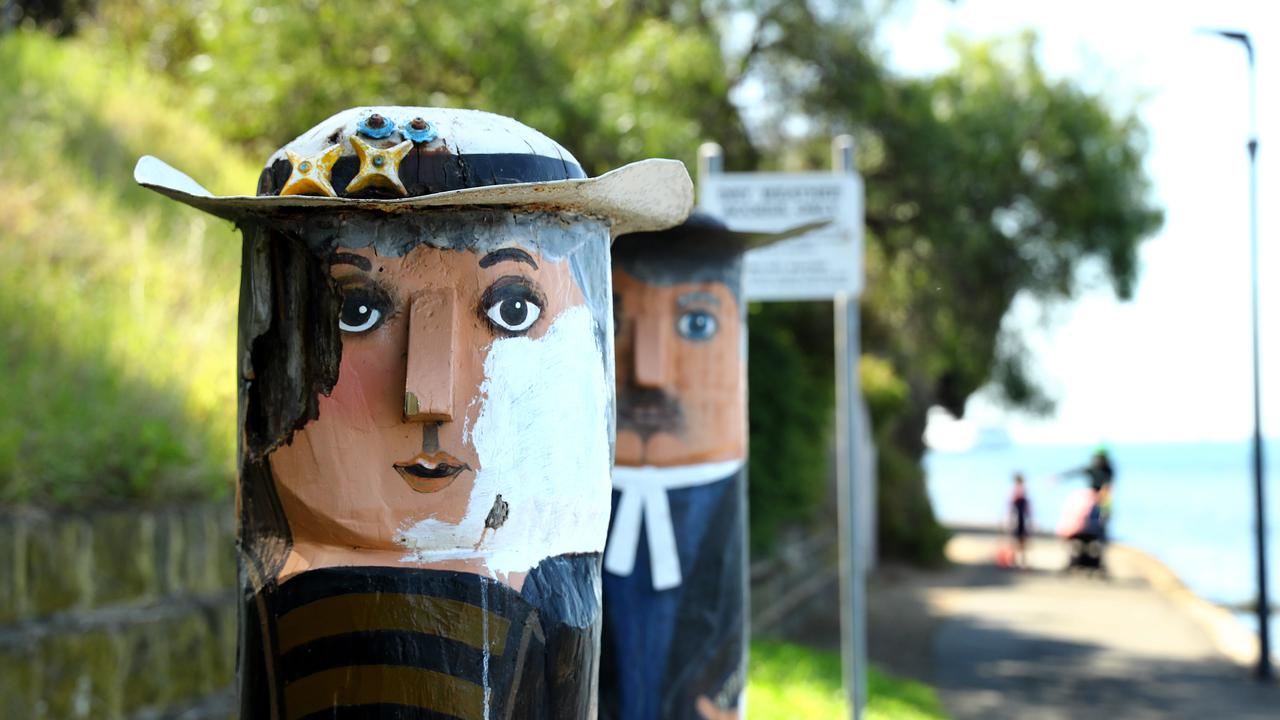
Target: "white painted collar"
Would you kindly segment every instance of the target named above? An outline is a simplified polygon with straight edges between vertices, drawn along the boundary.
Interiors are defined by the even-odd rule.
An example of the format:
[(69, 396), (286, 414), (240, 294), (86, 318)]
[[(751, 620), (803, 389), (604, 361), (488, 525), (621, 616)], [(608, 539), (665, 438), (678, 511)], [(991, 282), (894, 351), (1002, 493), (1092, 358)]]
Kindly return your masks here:
[(615, 575), (628, 576), (634, 571), (642, 518), (646, 527), (654, 590), (664, 590), (677, 587), (683, 582), (667, 491), (708, 484), (734, 475), (744, 464), (743, 460), (726, 461), (673, 467), (642, 466), (636, 467), (615, 466), (613, 470), (613, 485), (621, 494), (614, 516), (604, 559), (605, 570)]

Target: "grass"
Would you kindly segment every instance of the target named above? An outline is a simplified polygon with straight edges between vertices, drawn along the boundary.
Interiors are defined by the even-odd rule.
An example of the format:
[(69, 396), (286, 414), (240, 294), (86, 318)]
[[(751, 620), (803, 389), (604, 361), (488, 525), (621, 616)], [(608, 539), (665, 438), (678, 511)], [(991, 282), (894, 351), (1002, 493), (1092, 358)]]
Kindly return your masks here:
[[(758, 720), (801, 718), (812, 720), (849, 717), (842, 687), (840, 657), (838, 653), (814, 650), (794, 644), (771, 641), (753, 641), (751, 648), (747, 694), (747, 708), (749, 716)], [(868, 701), (863, 717), (867, 720), (942, 720), (946, 717), (934, 690), (927, 685), (890, 676), (872, 667), (868, 673)]]
[(131, 170), (138, 156), (149, 152), (165, 157), (218, 192), (252, 192), (256, 178), (255, 166), (178, 109), (191, 104), (182, 91), (104, 51), (26, 31), (0, 36), (0, 116), (5, 117), (5, 150), (0, 155), (0, 366), (6, 388), (0, 394), (0, 503), (29, 502), (58, 505), (84, 505), (115, 499), (167, 500), (225, 495), (230, 489), (235, 443), (235, 317), (240, 242), (231, 226), (135, 186)]

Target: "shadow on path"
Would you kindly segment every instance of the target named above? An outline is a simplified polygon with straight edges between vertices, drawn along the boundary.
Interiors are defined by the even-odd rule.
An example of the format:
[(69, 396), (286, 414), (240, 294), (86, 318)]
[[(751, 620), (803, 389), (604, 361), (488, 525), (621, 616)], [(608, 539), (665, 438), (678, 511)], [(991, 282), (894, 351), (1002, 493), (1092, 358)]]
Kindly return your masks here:
[(933, 679), (948, 710), (957, 720), (965, 718), (1276, 718), (1280, 713), (1280, 696), (1275, 689), (1257, 685), (1239, 667), (1212, 658), (1199, 661), (1171, 660), (1126, 655), (1097, 644), (1069, 641), (1013, 631), (968, 618), (943, 621), (935, 638), (934, 653), (936, 668)]
[(1108, 581), (1059, 573), (1066, 559), (1057, 543), (1044, 538), (1033, 543), (1031, 571), (1007, 571), (989, 564), (998, 536), (960, 533), (948, 553), (958, 561), (945, 570), (929, 571), (892, 566), (881, 567), (869, 586), (868, 648), (872, 660), (889, 671), (933, 684), (954, 718), (1197, 718), (1280, 718), (1280, 688), (1256, 684), (1246, 669), (1221, 656), (1206, 629), (1130, 567), (1117, 563)]

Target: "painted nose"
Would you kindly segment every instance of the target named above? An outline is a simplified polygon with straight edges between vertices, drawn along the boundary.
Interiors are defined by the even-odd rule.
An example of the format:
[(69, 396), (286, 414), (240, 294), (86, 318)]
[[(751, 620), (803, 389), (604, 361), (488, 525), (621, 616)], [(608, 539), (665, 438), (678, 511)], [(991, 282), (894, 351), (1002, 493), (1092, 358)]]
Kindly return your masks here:
[(671, 362), (671, 346), (672, 342), (670, 324), (662, 313), (651, 313), (638, 317), (635, 326), (634, 351), (634, 382), (638, 387), (663, 388), (669, 384), (672, 375)]
[(404, 418), (412, 422), (447, 422), (453, 420), (454, 363), (458, 323), (456, 298), (453, 288), (421, 292), (413, 298), (410, 309), (404, 403)]

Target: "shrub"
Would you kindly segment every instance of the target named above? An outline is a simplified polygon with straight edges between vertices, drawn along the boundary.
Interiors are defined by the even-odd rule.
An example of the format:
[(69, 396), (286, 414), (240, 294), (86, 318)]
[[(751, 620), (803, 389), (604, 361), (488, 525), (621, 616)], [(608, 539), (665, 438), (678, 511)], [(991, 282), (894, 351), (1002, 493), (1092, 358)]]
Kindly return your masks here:
[(0, 154), (0, 361), (6, 387), (0, 395), (0, 500), (85, 504), (108, 498), (166, 499), (223, 494), (229, 490), (235, 442), (234, 330), (240, 242), (231, 227), (134, 185), (131, 168), (140, 155), (151, 152), (181, 160), (186, 170), (222, 191), (252, 192), (256, 174), (251, 164), (180, 110), (188, 102), (179, 90), (97, 48), (91, 53), (76, 41), (57, 42), (39, 33), (19, 32), (0, 37), (0, 114), (7, 118), (6, 152)]

